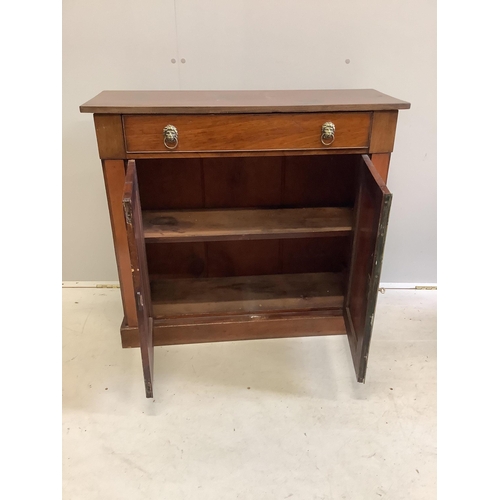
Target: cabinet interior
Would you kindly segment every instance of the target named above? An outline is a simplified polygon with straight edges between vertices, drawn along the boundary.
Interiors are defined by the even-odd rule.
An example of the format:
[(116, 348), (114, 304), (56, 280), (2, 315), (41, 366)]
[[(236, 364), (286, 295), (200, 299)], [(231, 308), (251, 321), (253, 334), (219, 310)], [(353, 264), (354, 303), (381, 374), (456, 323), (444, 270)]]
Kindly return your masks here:
[(348, 279), (354, 223), (354, 209), (358, 180), (360, 156), (356, 155), (292, 156), (141, 159), (136, 160), (154, 319), (165, 319), (217, 315), (298, 313), (308, 311), (328, 311), (334, 314), (341, 314)]

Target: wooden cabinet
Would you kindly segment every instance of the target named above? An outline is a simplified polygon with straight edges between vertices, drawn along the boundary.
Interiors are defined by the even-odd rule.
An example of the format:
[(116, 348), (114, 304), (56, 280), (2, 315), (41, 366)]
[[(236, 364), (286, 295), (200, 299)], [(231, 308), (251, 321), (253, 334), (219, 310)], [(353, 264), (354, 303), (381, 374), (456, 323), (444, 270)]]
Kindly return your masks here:
[(123, 347), (141, 347), (147, 398), (153, 395), (153, 349), (157, 345), (338, 334), (347, 335), (358, 381), (364, 383), (391, 199), (386, 183), (399, 109), (408, 109), (410, 104), (372, 90), (324, 90), (316, 91), (105, 91), (80, 107), (81, 111), (93, 113), (109, 208), (124, 310), (121, 332)]

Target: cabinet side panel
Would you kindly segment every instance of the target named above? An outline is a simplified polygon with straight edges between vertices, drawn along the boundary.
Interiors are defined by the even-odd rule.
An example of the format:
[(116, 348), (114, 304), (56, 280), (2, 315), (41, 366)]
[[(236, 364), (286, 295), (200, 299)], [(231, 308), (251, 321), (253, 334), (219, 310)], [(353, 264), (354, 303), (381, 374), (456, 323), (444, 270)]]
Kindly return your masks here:
[(94, 117), (94, 121), (98, 145), (99, 155), (101, 159), (122, 159), (126, 157), (122, 124), (121, 115), (100, 115), (96, 114)]
[(372, 162), (383, 181), (387, 183), (389, 168), (391, 153), (380, 153), (378, 154), (373, 154), (371, 157)]
[(371, 135), (369, 153), (385, 153), (392, 152), (394, 144), (397, 123), (398, 111), (379, 111), (373, 113), (372, 130)]
[(102, 163), (105, 186), (111, 223), (114, 246), (120, 284), (120, 288), (126, 324), (132, 327), (137, 326), (137, 316), (134, 295), (131, 268), (131, 264), (127, 238), (126, 226), (123, 211), (122, 201), (125, 179), (125, 163), (121, 160), (105, 160)]

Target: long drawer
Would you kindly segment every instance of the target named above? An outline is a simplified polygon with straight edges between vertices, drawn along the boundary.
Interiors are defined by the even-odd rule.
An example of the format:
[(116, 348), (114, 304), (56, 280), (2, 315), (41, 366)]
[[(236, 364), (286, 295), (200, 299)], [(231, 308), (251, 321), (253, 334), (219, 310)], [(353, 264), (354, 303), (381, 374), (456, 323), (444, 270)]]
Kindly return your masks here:
[(123, 115), (123, 122), (126, 145), (127, 153), (206, 152), (229, 151), (315, 150), (328, 149), (363, 149), (369, 146), (371, 119), (371, 112), (343, 112), (339, 113), (297, 113), (203, 115)]

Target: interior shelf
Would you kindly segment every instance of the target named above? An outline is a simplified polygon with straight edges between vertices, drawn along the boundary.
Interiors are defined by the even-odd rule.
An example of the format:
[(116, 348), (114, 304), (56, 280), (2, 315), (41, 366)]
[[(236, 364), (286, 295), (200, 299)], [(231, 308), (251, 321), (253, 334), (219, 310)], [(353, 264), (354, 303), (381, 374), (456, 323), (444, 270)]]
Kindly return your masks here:
[(280, 313), (339, 309), (343, 308), (342, 273), (304, 273), (299, 274), (264, 275), (239, 277), (180, 279), (151, 279), (151, 290), (153, 314), (155, 319), (164, 319), (178, 317), (241, 314)]
[(150, 242), (181, 242), (231, 240), (241, 240), (283, 238), (302, 238), (324, 236), (346, 235), (352, 231), (353, 225), (353, 210), (349, 208), (327, 207), (309, 208), (267, 209), (217, 209), (166, 211), (143, 211), (143, 226), (145, 241)]

